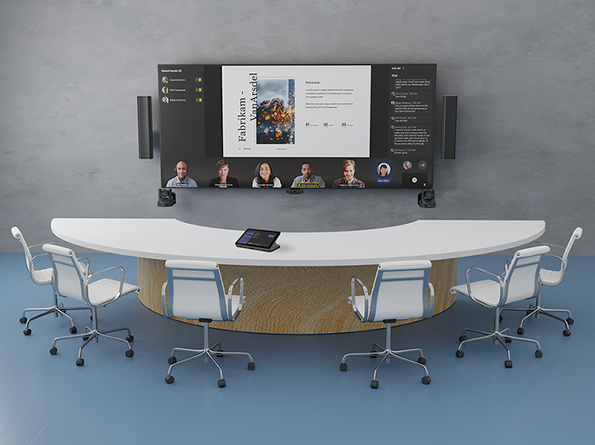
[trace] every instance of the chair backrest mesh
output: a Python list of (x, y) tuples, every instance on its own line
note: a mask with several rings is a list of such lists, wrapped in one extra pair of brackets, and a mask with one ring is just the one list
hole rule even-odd
[(540, 266), (542, 256), (550, 250), (546, 245), (520, 250), (515, 253), (511, 262), (507, 269), (504, 280), (504, 291), (506, 295), (504, 303), (506, 304), (530, 298), (539, 294), (541, 284), (539, 276)]
[(218, 266), (215, 262), (171, 260), (165, 263), (168, 270), (168, 306), (171, 311), (171, 315), (175, 317), (184, 317), (192, 319), (205, 318), (220, 321), (228, 321), (223, 286)]
[(431, 266), (431, 261), (406, 261), (402, 262), (380, 263), (372, 292), (370, 310), (368, 321), (380, 321), (388, 319), (395, 319), (422, 318), (427, 316), (429, 311), (428, 284), (429, 270)]

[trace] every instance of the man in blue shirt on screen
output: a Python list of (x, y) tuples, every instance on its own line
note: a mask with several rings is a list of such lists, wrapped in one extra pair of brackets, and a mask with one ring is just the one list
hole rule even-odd
[(187, 176), (188, 167), (185, 161), (181, 160), (176, 164), (175, 170), (178, 175), (167, 182), (166, 187), (170, 188), (177, 187), (198, 187), (198, 184), (192, 179)]

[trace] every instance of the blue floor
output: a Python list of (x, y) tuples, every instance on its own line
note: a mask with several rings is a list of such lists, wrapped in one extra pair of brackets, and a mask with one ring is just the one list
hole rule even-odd
[[(45, 306), (51, 299), (51, 288), (35, 286), (26, 272), (22, 253), (0, 253), (0, 275), (2, 286), (2, 308), (0, 320), (0, 444), (152, 444), (156, 443), (285, 444), (363, 444), (374, 443), (405, 444), (513, 444), (592, 443), (592, 421), (595, 416), (595, 384), (590, 380), (595, 364), (593, 348), (595, 301), (588, 283), (595, 266), (595, 257), (571, 257), (568, 273), (560, 286), (543, 290), (544, 306), (571, 308), (575, 321), (570, 338), (562, 336), (563, 324), (543, 317), (525, 322), (525, 336), (538, 339), (543, 348), (543, 358), (535, 358), (533, 345), (523, 342), (511, 343), (513, 369), (504, 368), (505, 351), (489, 342), (469, 343), (461, 360), (454, 355), (463, 327), (491, 329), (493, 312), (460, 296), (453, 307), (432, 319), (393, 329), (393, 348), (422, 347), (433, 382), (426, 386), (421, 383), (422, 369), (396, 360), (380, 368), (378, 390), (369, 388), (376, 359), (350, 358), (348, 372), (338, 370), (343, 352), (368, 351), (373, 341), (384, 344), (384, 331), (337, 335), (297, 336), (250, 334), (211, 330), (211, 340), (221, 340), (224, 349), (252, 352), (257, 370), (247, 371), (245, 357), (220, 358), (228, 386), (219, 390), (216, 367), (199, 360), (175, 368), (175, 384), (166, 384), (167, 359), (173, 346), (201, 347), (202, 328), (166, 319), (145, 309), (135, 296), (127, 296), (99, 311), (101, 328), (129, 326), (135, 335), (133, 358), (126, 358), (123, 344), (103, 340), (84, 349), (85, 366), (74, 365), (80, 340), (62, 341), (55, 357), (48, 353), (53, 337), (68, 334), (68, 320), (44, 317), (31, 323), (32, 335), (24, 336), (19, 319), (25, 307)], [(106, 254), (88, 254), (94, 271), (118, 263), (127, 269), (127, 281), (136, 282), (136, 259)], [(459, 283), (463, 280), (465, 268), (471, 264), (500, 273), (506, 256), (483, 256), (459, 260)], [(515, 331), (522, 314), (508, 312), (503, 323)], [(79, 330), (89, 321), (85, 312), (73, 313)]]

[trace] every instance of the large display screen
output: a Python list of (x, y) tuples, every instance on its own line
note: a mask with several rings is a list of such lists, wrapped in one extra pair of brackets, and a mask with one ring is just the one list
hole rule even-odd
[(376, 65), (158, 65), (161, 130), (161, 183), (163, 187), (274, 188), (432, 188), (436, 73), (436, 64), (387, 64)]

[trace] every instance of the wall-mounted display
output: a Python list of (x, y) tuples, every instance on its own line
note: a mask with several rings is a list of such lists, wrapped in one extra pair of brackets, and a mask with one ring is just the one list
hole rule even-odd
[(253, 188), (431, 188), (433, 180), (433, 160), (436, 81), (436, 64), (377, 64), (371, 65), (158, 65), (158, 72), (161, 149), (161, 187), (216, 187), (222, 189)]

